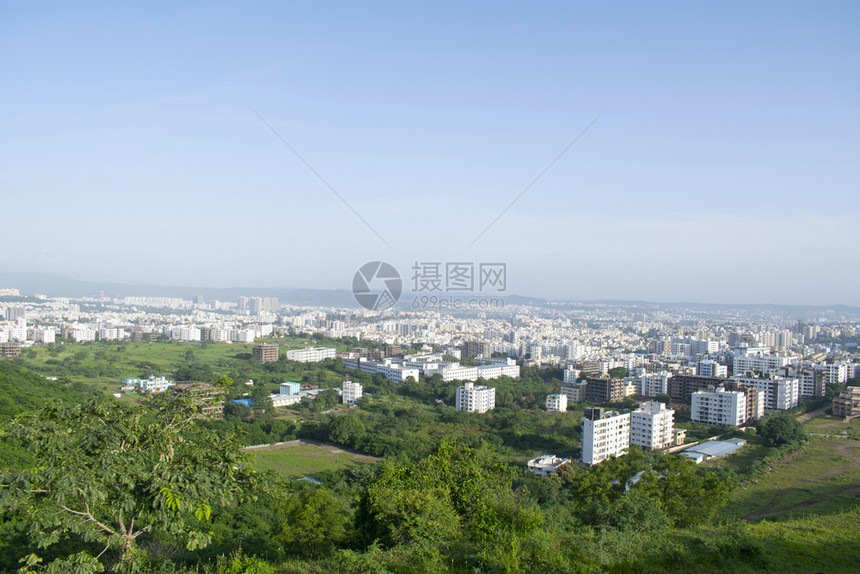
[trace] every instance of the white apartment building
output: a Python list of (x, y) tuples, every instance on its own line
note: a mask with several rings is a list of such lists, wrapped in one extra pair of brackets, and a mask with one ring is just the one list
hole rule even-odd
[(551, 394), (546, 396), (546, 408), (547, 412), (566, 412), (568, 403), (568, 398), (563, 394)]
[(739, 376), (735, 376), (731, 378), (742, 384), (755, 387), (758, 391), (764, 395), (764, 409), (771, 409), (788, 410), (798, 406), (801, 394), (801, 384), (799, 378), (789, 378), (775, 377), (767, 379), (754, 377)]
[(662, 371), (657, 373), (644, 373), (639, 376), (639, 392), (641, 396), (648, 397), (655, 397), (658, 395), (668, 393), (668, 382), (672, 374), (666, 371)]
[(462, 386), (457, 388), (456, 395), (455, 407), (458, 411), (462, 410), (470, 412), (484, 413), (495, 408), (495, 388), (481, 385), (476, 386), (471, 382), (467, 382)]
[(771, 354), (755, 353), (757, 354), (742, 356), (736, 354), (733, 358), (733, 374), (740, 374), (748, 372), (767, 373), (793, 363), (793, 357)]
[(563, 373), (563, 383), (575, 383), (577, 380), (581, 372), (580, 370), (576, 369), (572, 366), (568, 366)]
[(344, 405), (352, 406), (357, 404), (358, 400), (362, 397), (363, 389), (361, 384), (347, 380), (344, 380), (342, 388), (342, 401)]
[(649, 401), (641, 404), (639, 408), (631, 413), (630, 430), (630, 443), (639, 445), (648, 450), (655, 450), (670, 447), (674, 442), (674, 410), (667, 408), (664, 403), (656, 401)]
[(309, 348), (294, 350), (287, 351), (287, 359), (294, 361), (306, 363), (311, 362), (320, 362), (328, 358), (336, 358), (336, 348), (326, 348), (322, 347), (318, 348)]
[(721, 387), (711, 390), (701, 390), (693, 393), (691, 399), (691, 421), (715, 425), (739, 426), (746, 421), (746, 397), (743, 392), (726, 390)]
[(839, 362), (841, 363), (824, 364), (824, 380), (826, 384), (839, 384), (847, 382), (848, 378), (848, 365), (845, 363)]
[(703, 376), (720, 377), (724, 378), (728, 376), (728, 367), (720, 364), (713, 360), (705, 360), (698, 363), (697, 374)]
[(78, 342), (87, 341), (95, 341), (96, 336), (97, 332), (93, 329), (85, 328), (77, 328), (70, 331), (69, 336), (71, 338)]
[(620, 414), (613, 411), (605, 412), (600, 408), (586, 410), (586, 416), (581, 419), (583, 424), (582, 439), (582, 462), (590, 465), (598, 464), (611, 456), (622, 456), (628, 452), (630, 441), (630, 413)]
[(420, 371), (418, 368), (399, 364), (387, 359), (382, 362), (372, 361), (362, 358), (342, 358), (341, 361), (345, 368), (352, 369), (357, 369), (371, 374), (380, 373), (389, 380), (396, 382), (402, 382), (411, 377), (418, 382)]

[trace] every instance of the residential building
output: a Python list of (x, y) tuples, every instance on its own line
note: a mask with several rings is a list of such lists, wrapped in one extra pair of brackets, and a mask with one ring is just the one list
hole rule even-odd
[(560, 467), (570, 462), (570, 459), (557, 457), (554, 455), (543, 455), (528, 461), (527, 466), (528, 470), (533, 473), (542, 476), (547, 476), (550, 474), (557, 472)]
[(639, 387), (638, 391), (641, 396), (648, 397), (655, 397), (661, 394), (668, 394), (669, 379), (672, 377), (672, 373), (665, 371), (661, 371), (656, 373), (643, 373), (638, 377)]
[(691, 421), (715, 425), (740, 426), (746, 422), (747, 407), (745, 394), (740, 391), (729, 391), (722, 387), (711, 388), (711, 389), (696, 391), (691, 396)]
[[(277, 362), (279, 355), (279, 346), (276, 344), (264, 344), (256, 345), (252, 348), (252, 358), (264, 363), (269, 362)], [(309, 361), (301, 361), (305, 363)]]
[(734, 375), (731, 379), (737, 381), (742, 384), (754, 387), (762, 393), (764, 393), (764, 408), (769, 409), (789, 410), (798, 406), (800, 398), (800, 380), (796, 378), (785, 378), (777, 376), (772, 376), (768, 378), (753, 377), (750, 372), (745, 376)]
[(491, 349), (491, 345), (489, 342), (479, 341), (466, 341), (463, 346), (463, 352), (464, 356), (472, 358), (473, 357), (490, 357), (492, 353)]
[(467, 382), (456, 390), (456, 394), (455, 407), (457, 411), (463, 410), (469, 412), (483, 413), (493, 409), (495, 406), (495, 388), (481, 385), (475, 385), (471, 382)]
[(611, 456), (622, 456), (628, 452), (630, 441), (630, 413), (621, 414), (613, 411), (605, 411), (601, 408), (588, 408), (582, 420), (583, 425), (582, 436), (582, 462), (590, 465), (598, 464)]
[(580, 402), (585, 400), (585, 394), (586, 382), (581, 382), (579, 383), (570, 383), (562, 385), (560, 392), (563, 395), (567, 397), (568, 403), (573, 403)]
[(674, 410), (667, 408), (664, 403), (656, 401), (649, 401), (641, 404), (639, 408), (631, 413), (630, 426), (630, 443), (639, 445), (648, 450), (655, 450), (669, 447), (673, 445), (675, 439), (674, 432)]
[(700, 390), (721, 385), (726, 380), (717, 377), (683, 374), (675, 374), (668, 380), (668, 393), (674, 401), (681, 403), (689, 403), (693, 393)]
[(163, 392), (175, 384), (164, 377), (155, 377), (154, 375), (146, 379), (136, 380), (135, 384), (139, 388), (141, 392), (158, 393)]
[(853, 386), (833, 399), (832, 415), (840, 417), (853, 417), (860, 416), (860, 387)]
[(546, 396), (546, 408), (547, 412), (566, 412), (568, 401), (567, 397), (563, 394), (551, 394)]
[(585, 396), (587, 401), (594, 404), (600, 404), (622, 402), (626, 396), (626, 386), (625, 381), (618, 379), (588, 377), (586, 381)]
[(727, 366), (721, 365), (716, 361), (712, 360), (703, 360), (698, 363), (697, 370), (697, 375), (705, 376), (725, 378), (728, 374)]
[(296, 350), (291, 350), (287, 351), (287, 359), (304, 363), (311, 362), (321, 362), (327, 358), (336, 358), (336, 349), (323, 347), (319, 348), (314, 348), (308, 347), (308, 348)]
[(563, 373), (563, 383), (576, 383), (581, 372), (580, 370), (575, 368), (571, 365), (566, 368)]
[(363, 388), (361, 384), (356, 382), (352, 382), (348, 380), (344, 380), (342, 388), (342, 401), (344, 405), (352, 406), (355, 405), (362, 396)]

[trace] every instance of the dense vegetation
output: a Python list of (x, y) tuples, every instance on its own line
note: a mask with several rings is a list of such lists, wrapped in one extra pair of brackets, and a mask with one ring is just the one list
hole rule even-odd
[[(276, 572), (593, 572), (602, 571), (647, 572), (852, 571), (857, 559), (860, 516), (856, 502), (821, 519), (797, 518), (779, 523), (719, 520), (723, 505), (773, 472), (774, 463), (810, 447), (798, 446), (805, 434), (779, 416), (768, 417), (743, 453), (714, 465), (698, 466), (684, 458), (638, 450), (590, 469), (576, 463), (565, 465), (557, 475), (546, 478), (527, 473), (522, 462), (537, 454), (575, 455), (580, 434), (579, 413), (543, 413), (544, 394), (557, 388), (560, 372), (523, 369), (523, 380), (497, 380), (499, 408), (482, 416), (456, 412), (452, 406), (455, 385), (434, 377), (395, 385), (377, 376), (344, 372), (339, 364), (254, 363), (248, 357), (223, 357), (224, 374), (236, 375), (235, 383), (221, 377), (220, 384), (228, 398), (250, 393), (252, 407), (229, 403), (222, 420), (200, 420), (194, 401), (170, 401), (167, 396), (117, 400), (92, 392), (83, 380), (45, 381), (44, 360), (52, 351), (38, 349), (39, 355), (1, 363), (3, 438), (2, 520), (0, 524), (0, 571), (95, 571), (259, 573)], [(274, 472), (252, 472), (252, 457), (237, 450), (242, 446), (304, 437), (325, 440), (386, 458), (378, 462), (315, 475), (319, 482), (289, 480)], [(333, 391), (282, 416), (265, 403), (264, 394), (286, 379), (337, 385), (345, 375), (362, 382), (369, 394), (353, 410), (340, 407)], [(212, 349), (164, 344), (172, 373), (210, 367), (215, 382), (219, 360)], [(86, 366), (102, 348), (95, 344), (75, 360)], [(105, 352), (134, 354), (136, 348), (113, 346)], [(74, 357), (81, 348), (69, 348), (54, 356)], [(242, 383), (252, 377), (265, 383), (249, 388)], [(704, 427), (691, 429), (705, 437), (716, 429)]]

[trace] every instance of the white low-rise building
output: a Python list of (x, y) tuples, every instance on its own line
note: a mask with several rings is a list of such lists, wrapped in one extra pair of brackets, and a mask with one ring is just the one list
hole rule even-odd
[(482, 413), (492, 410), (495, 406), (495, 388), (481, 385), (475, 385), (471, 382), (467, 382), (462, 386), (457, 388), (456, 394), (455, 405), (456, 410), (461, 410), (469, 412)]
[(528, 470), (535, 474), (543, 476), (548, 476), (549, 474), (556, 473), (560, 467), (570, 462), (570, 459), (562, 458), (551, 455), (543, 455), (528, 461), (527, 466)]
[(546, 396), (546, 408), (547, 412), (563, 412), (567, 411), (568, 399), (564, 394), (551, 394)]
[(607, 412), (600, 408), (591, 408), (585, 410), (585, 415), (582, 419), (583, 426), (582, 435), (582, 462), (590, 465), (598, 464), (612, 456), (622, 456), (628, 452), (630, 441), (630, 420), (631, 416), (628, 412), (623, 414), (612, 411)]
[(159, 377), (151, 376), (147, 379), (141, 379), (136, 383), (142, 392), (159, 393), (168, 389), (169, 387), (174, 385), (174, 382), (170, 381), (164, 377)]
[(311, 362), (320, 362), (328, 358), (336, 358), (336, 349), (322, 347), (320, 348), (309, 348), (287, 351), (287, 359), (290, 360), (304, 363)]
[(649, 401), (641, 404), (639, 408), (631, 413), (630, 434), (630, 443), (639, 445), (648, 450), (656, 450), (672, 446), (674, 442), (674, 410), (667, 408), (664, 403), (656, 401)]

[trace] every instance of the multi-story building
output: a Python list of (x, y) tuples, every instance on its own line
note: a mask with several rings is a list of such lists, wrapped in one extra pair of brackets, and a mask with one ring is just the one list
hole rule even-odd
[(667, 408), (664, 403), (656, 401), (649, 401), (641, 404), (639, 408), (631, 413), (630, 426), (630, 443), (639, 445), (648, 450), (656, 450), (672, 446), (675, 440), (674, 431), (674, 410)]
[(299, 362), (307, 363), (308, 362), (320, 362), (328, 358), (334, 359), (336, 356), (336, 348), (311, 348), (309, 347), (304, 349), (292, 350), (287, 351), (287, 359)]
[(737, 391), (729, 391), (722, 387), (712, 388), (713, 389), (695, 391), (691, 397), (691, 421), (715, 425), (740, 426), (746, 422), (747, 405), (745, 392)]
[(581, 382), (579, 383), (569, 383), (562, 385), (560, 393), (568, 398), (568, 403), (573, 403), (580, 402), (585, 400), (585, 394), (586, 382)]
[(727, 366), (721, 365), (717, 362), (713, 360), (703, 360), (698, 363), (697, 370), (698, 375), (725, 378), (728, 374)]
[(576, 383), (581, 372), (580, 370), (575, 368), (571, 365), (566, 368), (563, 373), (563, 383)]
[(463, 354), (467, 357), (477, 357), (481, 356), (486, 357), (490, 357), (492, 353), (491, 349), (491, 345), (489, 342), (479, 341), (468, 341), (464, 343), (463, 350)]
[(546, 396), (546, 408), (547, 412), (563, 412), (567, 411), (568, 399), (564, 394), (551, 394)]
[(848, 378), (848, 365), (842, 361), (837, 363), (829, 363), (824, 365), (824, 383), (833, 385), (847, 382)]
[(164, 377), (151, 376), (147, 379), (143, 379), (136, 381), (136, 384), (142, 392), (157, 393), (163, 392), (175, 384)]
[(800, 381), (796, 378), (785, 378), (774, 376), (767, 378), (752, 377), (753, 376), (743, 376), (736, 375), (731, 378), (737, 381), (741, 384), (754, 387), (760, 392), (764, 394), (764, 407), (767, 409), (789, 410), (798, 406), (800, 398)]
[(792, 357), (784, 356), (758, 350), (753, 353), (744, 350), (747, 354), (736, 354), (733, 358), (733, 374), (739, 374), (748, 372), (763, 373), (767, 373), (788, 365), (793, 361)]
[(746, 402), (746, 409), (745, 422), (749, 423), (757, 420), (764, 415), (765, 409), (765, 394), (753, 386), (742, 384), (735, 380), (726, 380), (723, 386), (726, 390), (733, 391), (738, 391), (744, 393)]
[(401, 382), (405, 381), (411, 377), (417, 382), (421, 371), (416, 367), (396, 363), (388, 359), (380, 362), (376, 361), (370, 361), (361, 357), (356, 358), (341, 358), (341, 361), (345, 368), (352, 369), (357, 369), (372, 374), (379, 373), (389, 380), (396, 382)]
[(683, 374), (675, 374), (668, 380), (668, 393), (674, 401), (682, 403), (689, 403), (692, 394), (697, 391), (711, 387), (715, 387), (723, 384), (726, 380), (717, 377)]
[(853, 386), (833, 399), (832, 415), (842, 417), (855, 417), (860, 416), (860, 387)]
[[(269, 362), (277, 362), (279, 355), (279, 348), (277, 344), (264, 344), (256, 345), (252, 348), (252, 358), (264, 363)], [(310, 361), (301, 361), (305, 363)]]
[(586, 401), (596, 404), (614, 403), (623, 401), (626, 396), (626, 385), (623, 380), (606, 378), (596, 378), (590, 377), (586, 379), (585, 396)]
[(471, 382), (467, 382), (462, 386), (457, 388), (456, 394), (455, 405), (456, 410), (462, 410), (470, 412), (484, 413), (495, 408), (495, 388), (481, 385), (476, 386)]
[(590, 408), (585, 410), (585, 416), (581, 419), (583, 424), (582, 437), (582, 462), (590, 465), (598, 464), (612, 456), (622, 456), (629, 450), (630, 438), (630, 413), (621, 414), (613, 411), (605, 411), (601, 408)]
[(362, 397), (363, 389), (361, 384), (347, 380), (344, 380), (342, 388), (342, 401), (344, 405), (352, 406), (357, 404), (358, 400)]
[(671, 372), (663, 371), (656, 373), (643, 373), (638, 377), (639, 387), (638, 391), (641, 396), (648, 397), (655, 397), (661, 394), (667, 394), (669, 381), (672, 376)]

